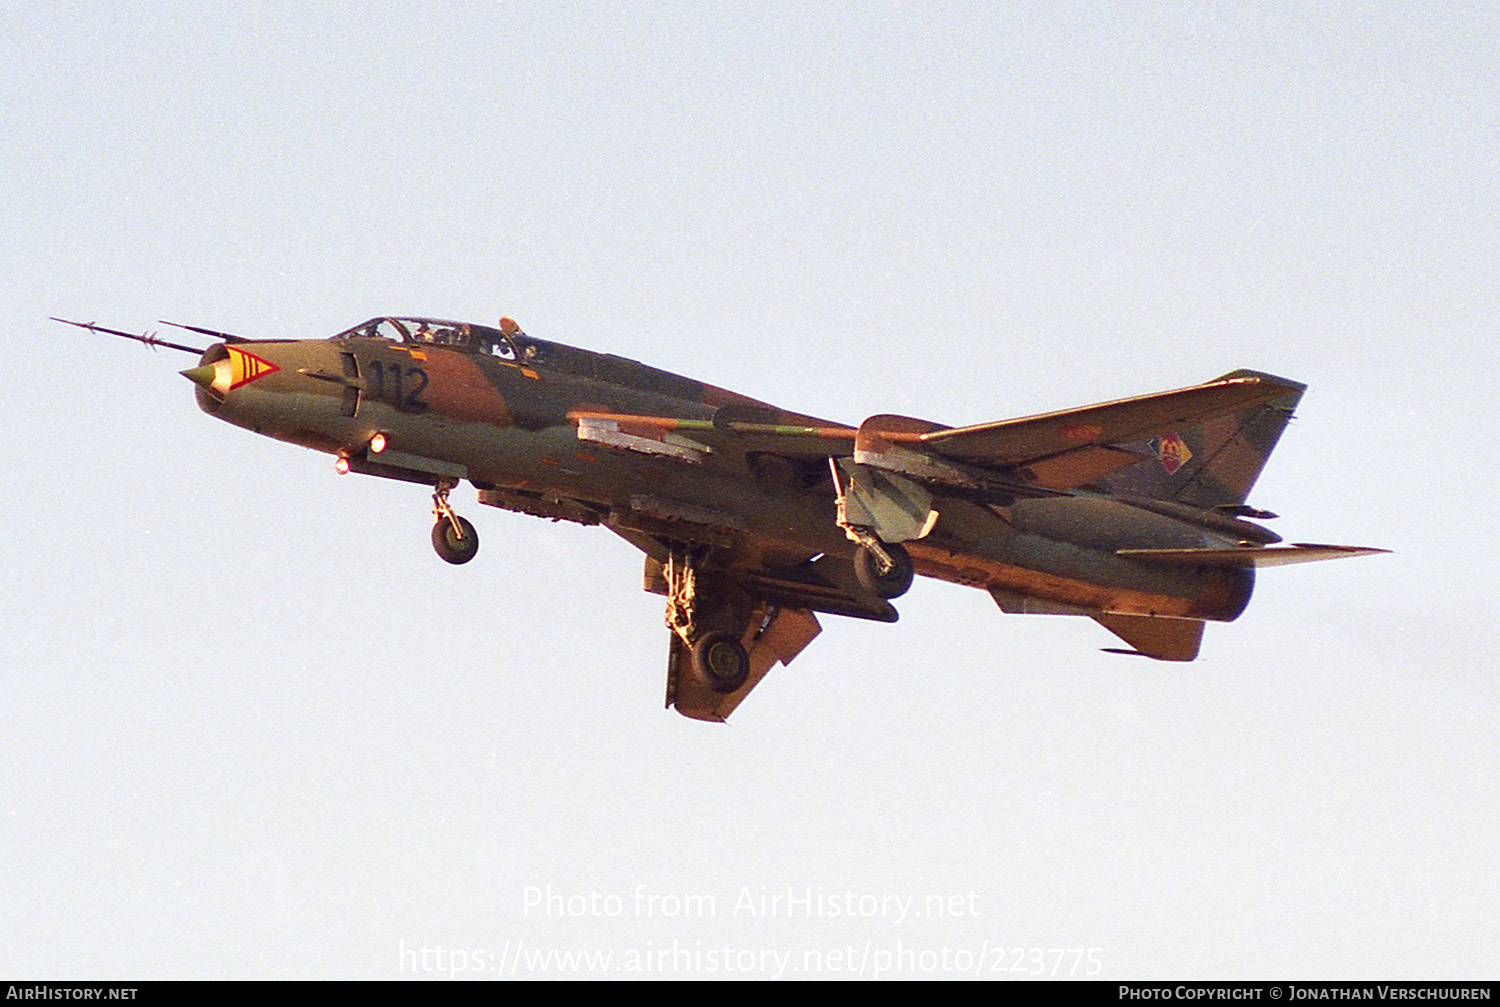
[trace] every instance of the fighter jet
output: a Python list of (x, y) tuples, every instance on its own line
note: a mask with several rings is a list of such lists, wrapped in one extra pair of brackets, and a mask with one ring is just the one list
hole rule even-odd
[(450, 491), (467, 480), (483, 505), (608, 529), (645, 553), (644, 588), (665, 597), (669, 645), (666, 705), (691, 718), (722, 722), (777, 663), (788, 664), (819, 634), (819, 613), (895, 623), (898, 599), (919, 575), (988, 590), (1003, 612), (1088, 616), (1129, 645), (1120, 651), (1171, 662), (1196, 658), (1206, 622), (1231, 622), (1247, 607), (1258, 568), (1386, 551), (1360, 547), (1288, 543), (1256, 521), (1276, 517), (1245, 503), (1306, 386), (1268, 374), (1241, 369), (1197, 386), (1016, 419), (957, 427), (905, 416), (876, 415), (855, 426), (818, 419), (631, 360), (528, 336), (510, 317), (495, 327), (429, 318), (377, 317), (325, 339), (254, 340), (196, 326), (176, 326), (216, 340), (205, 349), (76, 321), (70, 324), (200, 356), (186, 371), (202, 411), (253, 432), (333, 455), (336, 469), (431, 487), (434, 549), (449, 564), (468, 563), (478, 552), (477, 530), (450, 503)]

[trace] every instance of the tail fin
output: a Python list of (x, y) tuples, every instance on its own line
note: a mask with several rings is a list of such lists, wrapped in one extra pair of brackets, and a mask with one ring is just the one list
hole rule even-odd
[(1265, 378), (1287, 386), (1287, 394), (1271, 401), (1195, 424), (1133, 447), (1153, 457), (1101, 480), (1112, 492), (1173, 501), (1199, 507), (1230, 507), (1243, 504), (1292, 415), (1307, 386), (1290, 380), (1251, 370), (1238, 370), (1217, 379), (1251, 377)]

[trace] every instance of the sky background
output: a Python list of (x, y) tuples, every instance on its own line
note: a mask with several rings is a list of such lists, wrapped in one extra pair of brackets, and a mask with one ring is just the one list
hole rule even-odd
[[(0, 9), (0, 302), (7, 314), (0, 623), (0, 974), (36, 979), (347, 978), (582, 974), (526, 953), (609, 951), (611, 973), (672, 975), (1073, 974), (1110, 978), (1492, 978), (1500, 973), (1500, 692), (1493, 649), (1498, 575), (1495, 404), (1500, 397), (1500, 18), (1484, 4), (594, 4), (9, 4)], [(1283, 374), (1311, 387), (1250, 500), (1288, 540), (1385, 546), (1394, 555), (1263, 571), (1247, 614), (1207, 632), (1200, 660), (1177, 666), (1101, 653), (1118, 641), (1087, 619), (1003, 616), (984, 592), (923, 580), (892, 627), (835, 618), (792, 667), (776, 669), (724, 727), (665, 711), (662, 599), (640, 591), (640, 555), (609, 533), (492, 510), (454, 493), (484, 542), (476, 562), (454, 569), (432, 555), (422, 488), (334, 472), (330, 457), (258, 437), (201, 414), (178, 371), (191, 360), (47, 322), (53, 314), (142, 332), (164, 317), (253, 337), (322, 337), (376, 314), (425, 314), (488, 323), (510, 313), (533, 335), (638, 359), (846, 423), (883, 411), (969, 424), (1192, 384), (1242, 366)]]

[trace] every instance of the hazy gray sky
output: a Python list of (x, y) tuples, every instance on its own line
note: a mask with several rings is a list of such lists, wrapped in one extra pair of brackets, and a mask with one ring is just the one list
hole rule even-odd
[[(583, 949), (662, 974), (928, 972), (939, 956), (986, 977), (1034, 970), (1033, 949), (1080, 949), (1060, 969), (1120, 978), (1493, 977), (1500, 969), (1500, 797), (1494, 405), (1500, 397), (1500, 24), (1490, 5), (761, 4), (6, 4), (0, 30), (0, 296), (11, 325), (0, 415), (6, 438), (0, 829), (0, 973), (37, 978), (412, 977), (429, 967), (568, 973), (524, 954)], [(1264, 571), (1247, 615), (1208, 631), (1201, 660), (1182, 667), (1100, 653), (1115, 640), (1085, 619), (1003, 616), (985, 593), (922, 581), (892, 627), (835, 619), (793, 667), (776, 670), (723, 728), (662, 710), (667, 635), (634, 551), (609, 534), (461, 504), (485, 542), (475, 563), (452, 569), (431, 554), (427, 495), (420, 488), (334, 473), (328, 458), (230, 428), (197, 411), (177, 357), (46, 322), (54, 314), (141, 331), (163, 317), (253, 336), (321, 336), (381, 313), (519, 319), (532, 335), (630, 356), (808, 412), (852, 422), (881, 411), (976, 423), (1198, 382), (1243, 365), (1307, 381), (1311, 390), (1251, 499), (1289, 540), (1383, 545), (1393, 556)]]

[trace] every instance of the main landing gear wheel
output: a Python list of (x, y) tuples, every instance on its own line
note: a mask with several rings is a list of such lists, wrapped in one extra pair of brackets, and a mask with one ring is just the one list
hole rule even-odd
[(726, 632), (710, 632), (699, 639), (692, 648), (694, 669), (715, 692), (726, 694), (734, 692), (744, 685), (750, 673), (750, 661), (746, 650), (737, 638)]
[(891, 561), (884, 571), (880, 559), (870, 547), (862, 547), (857, 551), (854, 562), (856, 576), (860, 583), (877, 598), (889, 600), (904, 595), (913, 584), (914, 570), (908, 551), (898, 543), (881, 543), (881, 547)]
[(461, 516), (441, 517), (434, 525), (432, 531), (432, 543), (439, 557), (448, 563), (457, 565), (469, 562), (477, 553), (479, 547), (477, 533), (471, 523)]

